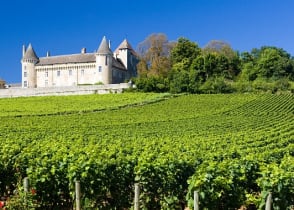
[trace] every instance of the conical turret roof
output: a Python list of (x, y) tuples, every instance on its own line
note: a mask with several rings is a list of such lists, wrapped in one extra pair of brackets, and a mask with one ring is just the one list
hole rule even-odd
[(30, 43), (23, 57), (23, 59), (27, 59), (38, 60), (38, 58), (31, 44)]
[(108, 44), (105, 36), (104, 36), (97, 51), (98, 54), (112, 54), (112, 52), (110, 48), (109, 49), (109, 44)]
[(127, 39), (124, 39), (122, 43), (120, 44), (116, 50), (116, 51), (120, 49), (126, 49), (133, 50), (132, 46), (130, 44)]
[(121, 43), (117, 48), (115, 51), (115, 53), (119, 53), (119, 50), (123, 49), (127, 49), (131, 51), (135, 56), (136, 54), (136, 53), (134, 49), (133, 49), (131, 45), (128, 41), (127, 39), (124, 39)]

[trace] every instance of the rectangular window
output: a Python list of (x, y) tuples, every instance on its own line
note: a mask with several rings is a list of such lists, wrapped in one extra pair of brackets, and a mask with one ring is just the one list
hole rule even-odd
[(84, 69), (81, 70), (81, 74), (83, 77), (84, 73)]
[(69, 70), (69, 76), (72, 76), (72, 70)]
[(48, 71), (45, 72), (45, 77), (48, 77)]
[(23, 83), (24, 87), (25, 87), (29, 86), (28, 85), (27, 81), (24, 81), (24, 85)]
[(105, 64), (107, 67), (108, 63), (108, 56), (105, 56)]
[(102, 72), (102, 66), (99, 66), (98, 68), (98, 72)]
[(27, 77), (27, 72), (24, 72), (24, 77)]
[(60, 71), (57, 71), (57, 77), (60, 77)]
[(45, 87), (49, 86), (48, 85), (48, 80), (45, 80)]

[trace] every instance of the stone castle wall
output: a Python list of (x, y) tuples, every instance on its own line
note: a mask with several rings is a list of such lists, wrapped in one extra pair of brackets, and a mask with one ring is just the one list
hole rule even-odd
[(47, 96), (68, 95), (75, 95), (96, 94), (118, 93), (120, 93), (125, 89), (129, 88), (131, 84), (125, 83), (121, 83), (119, 84), (97, 85), (78, 86), (64, 87), (55, 87), (33, 88), (15, 88), (1, 89), (0, 92), (0, 98), (20, 97), (41, 96)]

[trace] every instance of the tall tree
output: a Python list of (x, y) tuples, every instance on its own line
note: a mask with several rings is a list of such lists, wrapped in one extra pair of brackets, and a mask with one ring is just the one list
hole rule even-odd
[[(141, 58), (141, 60), (138, 65), (137, 67), (138, 67), (139, 76), (155, 76), (165, 77), (171, 67), (170, 60), (169, 62), (169, 57), (170, 51), (173, 45), (173, 44), (169, 42), (166, 35), (161, 33), (157, 33), (159, 34), (152, 34), (147, 37), (143, 42), (139, 43), (138, 48), (138, 52)], [(144, 73), (142, 74), (140, 75), (140, 73)], [(146, 68), (147, 65), (147, 69)], [(147, 70), (147, 74), (146, 73)]]
[(213, 40), (209, 42), (208, 42), (204, 48), (203, 49), (204, 54), (212, 53), (212, 52), (223, 55), (229, 58), (234, 58), (236, 56), (236, 52), (231, 48), (230, 44), (224, 41), (218, 40)]
[(186, 38), (181, 37), (181, 38), (178, 39), (178, 41), (173, 48), (171, 52), (171, 58), (172, 64), (178, 63), (183, 61), (184, 59), (188, 59), (189, 63), (191, 64), (194, 59), (201, 54), (201, 49), (196, 43), (192, 42)]
[(193, 62), (193, 60), (197, 58), (201, 53), (201, 49), (199, 47), (196, 43), (192, 42), (186, 38), (180, 37), (174, 47), (172, 48), (170, 57), (171, 59), (172, 66), (172, 70), (169, 75), (170, 84), (170, 88), (171, 92), (186, 92), (191, 90), (195, 93), (197, 88), (194, 84), (196, 78), (196, 72), (192, 72), (190, 76), (190, 67)]
[(241, 54), (242, 66), (242, 74), (241, 78), (249, 81), (253, 81), (257, 78), (270, 79), (275, 79), (273, 80), (279, 79), (284, 77), (293, 78), (294, 74), (294, 63), (289, 53), (280, 48), (268, 46), (264, 46), (259, 49), (256, 48), (252, 49), (251, 53), (246, 52)]
[(137, 70), (139, 77), (143, 78), (147, 77), (148, 73), (148, 65), (146, 60), (142, 58), (141, 58), (138, 64), (137, 65)]
[(268, 48), (264, 48), (260, 54), (260, 56), (257, 63), (258, 73), (260, 77), (270, 78), (277, 79), (288, 76), (293, 73), (293, 64), (290, 59), (290, 55), (286, 53), (286, 52), (282, 50), (277, 48), (270, 47)]
[(223, 41), (217, 40), (211, 40), (203, 49), (203, 54), (207, 55), (212, 53), (217, 55), (217, 56), (219, 60), (218, 68), (219, 66), (218, 71), (222, 71), (222, 73), (221, 73), (225, 78), (229, 79), (233, 79), (240, 73), (241, 65), (238, 53), (234, 51), (231, 47), (229, 43)]

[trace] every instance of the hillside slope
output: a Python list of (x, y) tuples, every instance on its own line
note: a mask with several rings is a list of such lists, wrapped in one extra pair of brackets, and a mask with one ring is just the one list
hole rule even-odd
[[(262, 207), (267, 194), (270, 190), (276, 199), (274, 205), (283, 209), (293, 204), (294, 187), (294, 95), (253, 95), (185, 95), (167, 98), (157, 95), (132, 94), (126, 95), (122, 94), (117, 102), (113, 103), (114, 97), (104, 98), (101, 103), (97, 97), (94, 102), (92, 97), (72, 98), (70, 103), (63, 103), (58, 97), (50, 99), (53, 104), (62, 104), (62, 113), (41, 102), (32, 113), (28, 111), (17, 113), (11, 111), (14, 102), (9, 101), (11, 107), (6, 109), (1, 106), (0, 147), (1, 187), (0, 195), (7, 194), (7, 189), (13, 189), (21, 178), (29, 176), (32, 186), (37, 192), (36, 198), (42, 207), (59, 206), (70, 206), (72, 202), (73, 183), (76, 178), (82, 182), (84, 197), (87, 201), (84, 205), (93, 206), (100, 209), (130, 208), (133, 201), (133, 184), (139, 181), (141, 188), (142, 209), (179, 209), (191, 202), (193, 190), (200, 191), (201, 205), (210, 209), (233, 208), (251, 204)], [(35, 106), (40, 98), (26, 100), (26, 107)], [(115, 104), (109, 108), (95, 104)], [(141, 103), (145, 99), (153, 103)], [(91, 107), (84, 113), (85, 107)]]

